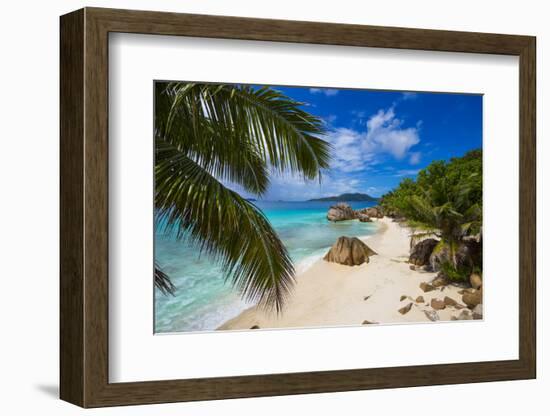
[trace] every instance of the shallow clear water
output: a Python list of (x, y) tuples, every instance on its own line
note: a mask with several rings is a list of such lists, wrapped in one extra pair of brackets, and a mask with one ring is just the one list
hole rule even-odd
[[(198, 256), (198, 249), (187, 242), (177, 241), (173, 236), (157, 233), (155, 237), (155, 251), (156, 261), (171, 278), (177, 289), (175, 297), (155, 291), (155, 332), (176, 332), (213, 330), (229, 319), (237, 315), (248, 306), (230, 286), (224, 283), (224, 273), (221, 266), (217, 264), (207, 255)], [(333, 223), (326, 220), (327, 209), (335, 202), (274, 202), (259, 201), (254, 202), (265, 214), (287, 248), (298, 272), (303, 270), (326, 253), (339, 236), (366, 236), (374, 233), (377, 226), (372, 223), (362, 223), (356, 220)], [(357, 209), (375, 205), (369, 202), (350, 202), (352, 208)]]

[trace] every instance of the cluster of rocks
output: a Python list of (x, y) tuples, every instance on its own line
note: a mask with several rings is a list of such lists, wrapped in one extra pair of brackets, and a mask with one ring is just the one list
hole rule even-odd
[[(411, 249), (409, 260), (412, 269), (422, 268), (423, 270), (437, 272), (442, 270), (442, 265), (451, 262), (451, 251), (449, 246), (443, 242), (434, 238), (426, 238), (415, 244)], [(453, 262), (456, 264), (457, 269), (473, 270), (477, 266), (481, 266), (482, 260), (482, 244), (481, 239), (471, 238), (464, 238), (455, 249)]]
[[(471, 287), (466, 287), (457, 292), (461, 295), (462, 304), (447, 295), (442, 299), (436, 298), (432, 298), (429, 304), (425, 305), (431, 307), (433, 311), (439, 311), (450, 307), (457, 311), (461, 312), (457, 315), (451, 316), (451, 320), (463, 320), (482, 319), (483, 315), (483, 308), (482, 303), (483, 301), (482, 276), (476, 273), (472, 273), (470, 277), (469, 282)], [(430, 282), (422, 282), (419, 286), (421, 290), (425, 293), (431, 292), (437, 290), (444, 290), (446, 286), (452, 284), (445, 276), (440, 273)], [(416, 299), (416, 303), (424, 303), (424, 298), (420, 296)], [(434, 314), (427, 314), (427, 317), (433, 321)]]
[(354, 210), (348, 203), (341, 202), (330, 207), (327, 214), (327, 220), (335, 222), (339, 221), (352, 220), (357, 219), (362, 222), (370, 222), (373, 220), (370, 218), (382, 218), (383, 214), (382, 209), (379, 207), (362, 208), (364, 209)]
[(351, 237), (341, 236), (324, 257), (325, 261), (337, 263), (350, 266), (354, 266), (369, 262), (369, 257), (378, 254), (375, 252), (362, 241), (356, 237)]

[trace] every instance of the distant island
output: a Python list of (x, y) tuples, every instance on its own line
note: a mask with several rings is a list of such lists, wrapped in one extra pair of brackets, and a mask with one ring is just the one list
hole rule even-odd
[(380, 200), (367, 194), (357, 193), (345, 193), (338, 196), (333, 196), (308, 200), (308, 202), (329, 201), (340, 201), (344, 202), (355, 201), (361, 201), (376, 202)]

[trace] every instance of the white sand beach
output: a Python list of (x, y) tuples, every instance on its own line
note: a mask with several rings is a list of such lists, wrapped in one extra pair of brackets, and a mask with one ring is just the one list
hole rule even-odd
[[(328, 326), (360, 325), (366, 321), (379, 324), (430, 321), (425, 312), (434, 313), (434, 309), (429, 305), (433, 298), (442, 300), (447, 296), (461, 304), (460, 287), (449, 285), (424, 293), (419, 286), (423, 282), (429, 282), (435, 278), (436, 274), (419, 270), (412, 270), (407, 262), (409, 253), (410, 230), (389, 218), (378, 219), (379, 232), (362, 240), (378, 254), (370, 257), (370, 262), (357, 266), (348, 266), (327, 262), (320, 259), (296, 278), (297, 282), (290, 298), (281, 314), (268, 313), (256, 307), (251, 307), (218, 328), (222, 330), (243, 330), (257, 326), (262, 329)], [(439, 320), (448, 320), (462, 312), (456, 307), (448, 305), (445, 309), (436, 311)], [(399, 309), (413, 303), (408, 313), (400, 314)], [(423, 296), (424, 302), (416, 302), (417, 296)], [(405, 300), (400, 300), (402, 296), (406, 296)]]

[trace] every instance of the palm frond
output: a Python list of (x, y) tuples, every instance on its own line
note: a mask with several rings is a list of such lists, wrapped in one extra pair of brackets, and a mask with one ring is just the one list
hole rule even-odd
[(200, 156), (202, 160), (196, 161), (220, 179), (227, 171), (214, 172), (209, 165), (225, 166), (222, 155), (233, 155), (236, 149), (252, 148), (260, 158), (277, 171), (299, 174), (308, 179), (314, 179), (319, 177), (321, 169), (329, 167), (330, 158), (330, 144), (320, 138), (324, 133), (324, 126), (321, 119), (304, 111), (300, 108), (302, 104), (271, 88), (254, 89), (248, 86), (239, 86), (180, 83), (170, 83), (162, 99), (168, 102), (161, 105), (165, 108), (171, 103), (168, 117), (164, 123), (159, 123), (160, 135), (165, 139)]
[(167, 274), (163, 272), (159, 265), (155, 261), (154, 274), (154, 283), (157, 288), (165, 295), (174, 295), (176, 290), (175, 286), (172, 282)]
[(286, 249), (265, 217), (253, 204), (247, 201), (235, 192), (227, 188), (195, 161), (169, 143), (159, 140), (157, 146), (155, 173), (156, 190), (155, 201), (158, 223), (164, 224), (164, 231), (174, 233), (181, 238), (186, 236), (199, 244), (202, 251), (211, 255), (222, 263), (227, 278), (243, 295), (245, 299), (256, 302), (267, 308), (274, 307), (279, 313), (294, 283), (294, 267)]

